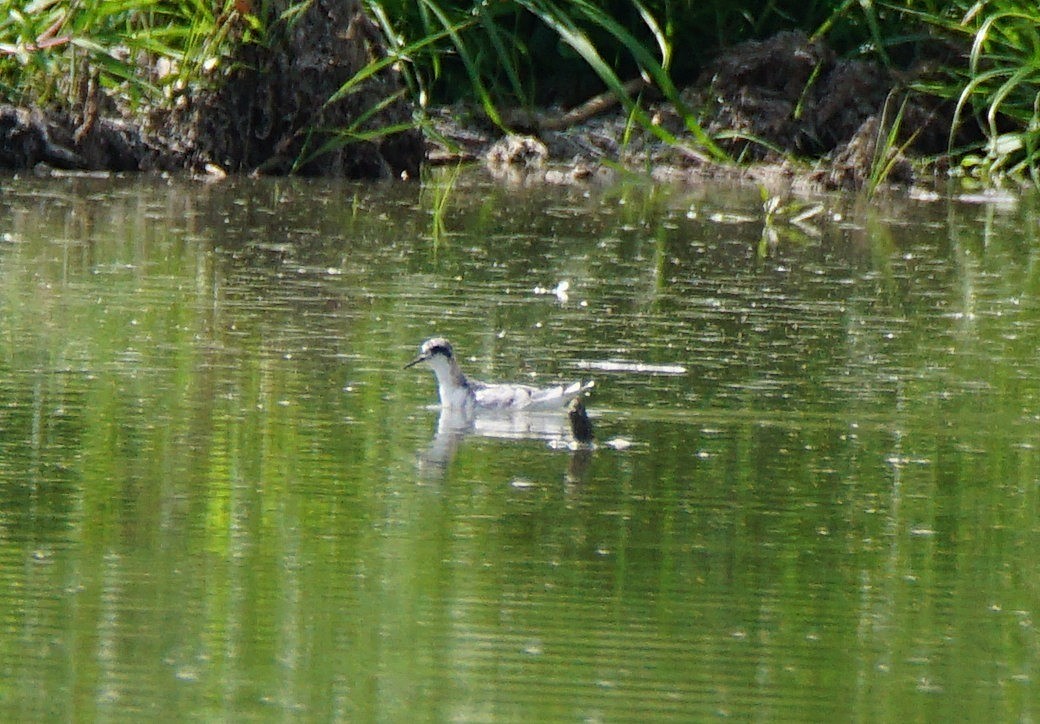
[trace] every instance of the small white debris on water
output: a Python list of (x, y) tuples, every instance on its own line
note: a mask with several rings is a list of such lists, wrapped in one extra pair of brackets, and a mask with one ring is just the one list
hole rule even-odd
[(569, 299), (568, 291), (570, 288), (570, 281), (565, 279), (557, 283), (556, 287), (550, 288), (541, 286), (537, 286), (532, 290), (535, 295), (554, 295), (560, 303), (566, 303)]
[(964, 203), (983, 204), (987, 204), (1006, 209), (1013, 209), (1018, 205), (1019, 197), (1009, 192), (995, 189), (974, 193), (964, 193), (956, 196), (956, 200)]
[(631, 372), (645, 374), (679, 375), (686, 374), (687, 370), (684, 366), (668, 364), (657, 364), (625, 361), (619, 360), (583, 360), (577, 362), (576, 366), (581, 369), (595, 370), (613, 372)]
[(740, 224), (758, 221), (758, 217), (731, 213), (723, 213), (719, 212), (710, 214), (709, 219), (711, 222), (719, 224)]
[(932, 202), (939, 201), (941, 198), (940, 194), (934, 191), (918, 187), (913, 187), (908, 191), (908, 196), (911, 200), (927, 202)]

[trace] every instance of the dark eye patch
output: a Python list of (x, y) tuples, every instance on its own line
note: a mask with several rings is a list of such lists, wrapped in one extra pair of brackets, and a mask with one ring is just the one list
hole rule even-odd
[(451, 348), (448, 346), (439, 344), (434, 346), (429, 349), (429, 353), (432, 357), (432, 355), (441, 354), (446, 357), (451, 358), (452, 354)]

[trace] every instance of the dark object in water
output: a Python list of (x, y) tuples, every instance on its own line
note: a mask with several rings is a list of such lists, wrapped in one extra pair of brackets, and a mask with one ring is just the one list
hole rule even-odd
[(594, 438), (592, 426), (581, 398), (575, 398), (568, 406), (567, 410), (573, 436), (576, 441), (580, 443), (590, 443)]

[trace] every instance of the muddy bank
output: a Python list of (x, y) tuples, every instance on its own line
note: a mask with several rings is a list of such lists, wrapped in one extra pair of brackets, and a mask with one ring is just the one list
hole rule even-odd
[[(341, 97), (335, 95), (359, 70), (387, 53), (378, 29), (363, 13), (358, 0), (314, 0), (290, 28), (273, 19), (269, 44), (241, 43), (226, 70), (173, 100), (171, 107), (131, 116), (101, 94), (92, 79), (81, 85), (70, 110), (46, 113), (0, 105), (0, 167), (115, 171), (186, 171), (194, 173), (300, 174), (356, 178), (416, 178), (421, 163), (441, 164), (481, 160), (497, 175), (516, 183), (581, 183), (609, 180), (624, 168), (668, 182), (697, 182), (719, 178), (776, 181), (813, 187), (855, 189), (871, 183), (883, 169), (886, 183), (912, 183), (915, 168), (905, 156), (938, 156), (946, 150), (953, 109), (903, 89), (923, 69), (896, 75), (874, 63), (839, 59), (828, 47), (797, 32), (782, 33), (764, 41), (746, 43), (724, 52), (682, 96), (682, 103), (702, 119), (702, 127), (734, 161), (722, 164), (703, 153), (671, 103), (653, 99), (654, 89), (638, 78), (626, 85), (629, 93), (651, 99), (648, 111), (663, 135), (634, 125), (613, 94), (602, 94), (571, 110), (504, 113), (512, 134), (493, 126), (478, 113), (459, 107), (431, 111), (433, 132), (424, 140), (416, 130), (382, 134), (378, 130), (408, 125), (414, 111), (390, 65)], [(269, 18), (276, 18), (289, 0), (272, 1)], [(666, 135), (679, 139), (679, 145), (661, 140)]]
[[(481, 159), (495, 175), (516, 182), (570, 183), (613, 178), (619, 168), (648, 174), (662, 181), (695, 183), (720, 178), (782, 183), (824, 189), (859, 189), (884, 168), (884, 182), (904, 185), (914, 182), (914, 157), (937, 157), (946, 152), (954, 107), (907, 90), (908, 82), (926, 72), (927, 64), (898, 76), (869, 61), (839, 59), (824, 43), (812, 42), (801, 32), (787, 32), (766, 40), (741, 44), (720, 55), (693, 86), (682, 92), (682, 102), (702, 118), (702, 127), (735, 162), (722, 164), (693, 149), (698, 147), (673, 105), (658, 101), (649, 108), (654, 121), (689, 147), (669, 145), (649, 131), (633, 128), (626, 111), (607, 94), (585, 104), (595, 111), (584, 116), (574, 111), (526, 114), (517, 135), (506, 135), (461, 109), (444, 109), (433, 115), (438, 134), (451, 143), (432, 143), (429, 158), (431, 163), (453, 163), (466, 159)], [(967, 128), (956, 140), (959, 145), (973, 140)]]
[[(385, 57), (386, 49), (379, 32), (363, 12), (360, 0), (313, 0), (290, 14), (293, 0), (270, 0), (258, 6), (265, 33), (264, 43), (242, 42), (249, 28), (244, 18), (234, 13), (226, 20), (233, 54), (204, 73), (193, 87), (176, 92), (163, 107), (132, 108), (103, 92), (96, 73), (87, 68), (79, 87), (65, 89), (70, 99), (61, 109), (27, 109), (0, 105), (0, 166), (19, 170), (39, 166), (92, 171), (184, 171), (219, 175), (227, 173), (296, 174), (376, 179), (417, 176), (425, 153), (421, 135), (413, 129), (390, 133), (380, 131), (409, 125), (414, 108), (405, 100), (401, 79), (389, 65), (336, 98), (336, 94), (364, 67)], [(161, 87), (164, 75), (176, 73), (170, 62), (160, 58), (135, 58), (144, 78)]]

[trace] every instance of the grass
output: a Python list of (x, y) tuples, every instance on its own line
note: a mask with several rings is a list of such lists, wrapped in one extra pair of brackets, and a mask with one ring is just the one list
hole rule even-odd
[[(439, 103), (476, 98), (487, 117), (502, 126), (502, 107), (552, 104), (572, 105), (605, 88), (616, 92), (635, 125), (674, 145), (688, 145), (704, 156), (724, 161), (725, 155), (703, 129), (695, 111), (685, 105), (677, 89), (692, 82), (716, 50), (746, 39), (764, 37), (781, 30), (799, 28), (848, 56), (869, 56), (898, 72), (926, 62), (938, 41), (953, 49), (938, 69), (913, 84), (912, 91), (950, 101), (956, 107), (948, 152), (964, 173), (992, 180), (1005, 176), (1029, 176), (1040, 182), (1040, 7), (1032, 0), (889, 0), (763, 1), (689, 3), (670, 0), (573, 1), (525, 0), (468, 3), (449, 0), (368, 0), (368, 5), (394, 38), (439, 37), (407, 57), (410, 79), (422, 103)], [(642, 99), (624, 92), (623, 81), (642, 74), (678, 111), (687, 131), (680, 140), (652, 124)], [(910, 146), (898, 133), (903, 117), (903, 105), (896, 110), (886, 106), (878, 147), (882, 150), (869, 174), (872, 189), (887, 178), (895, 153)], [(959, 148), (960, 130), (981, 126), (985, 142)]]
[[(58, 104), (75, 95), (85, 75), (92, 75), (111, 97), (130, 105), (159, 102), (171, 95), (171, 90), (202, 79), (204, 68), (213, 68), (227, 40), (227, 24), (213, 10), (212, 3), (196, 0), (157, 2), (153, 0), (125, 0), (118, 2), (47, 0), (0, 0), (0, 89), (7, 101), (40, 105)], [(149, 60), (164, 58), (167, 71), (162, 77), (141, 69), (156, 67)]]
[[(946, 64), (930, 78), (915, 85), (917, 91), (948, 100), (956, 105), (950, 135), (950, 154), (958, 159), (963, 173), (991, 182), (1003, 177), (1030, 177), (1035, 185), (1040, 181), (1040, 107), (1040, 6), (1030, 0), (1001, 0), (997, 2), (949, 2), (927, 10), (905, 8), (902, 13), (963, 50), (962, 61)], [(964, 126), (979, 127), (985, 140), (982, 144), (967, 148), (956, 148), (954, 140)]]
[[(751, 37), (760, 37), (794, 25), (840, 24), (840, 17), (852, 17), (848, 3), (822, 2), (746, 1), (742, 3), (686, 3), (667, 0), (627, 0), (620, 2), (529, 0), (464, 3), (441, 0), (367, 0), (369, 11), (381, 24), (399, 59), (406, 62), (409, 83), (421, 103), (475, 100), (486, 117), (504, 128), (502, 108), (560, 104), (570, 107), (605, 89), (614, 92), (633, 124), (672, 146), (683, 147), (696, 156), (724, 162), (728, 156), (704, 130), (695, 112), (683, 101), (678, 84), (691, 82), (714, 50)], [(685, 129), (681, 139), (653, 122), (641, 97), (626, 91), (626, 81), (642, 77), (677, 110)], [(423, 45), (419, 52), (400, 52), (403, 47), (415, 49), (420, 41), (407, 39), (436, 37), (441, 41)]]
[[(870, 56), (895, 69), (910, 66), (937, 38), (954, 50), (936, 71), (913, 83), (913, 91), (948, 100), (955, 109), (949, 152), (963, 173), (988, 180), (1009, 176), (1027, 176), (1040, 183), (1040, 7), (1032, 0), (744, 0), (740, 2), (655, 0), (363, 0), (388, 40), (388, 55), (358, 73), (330, 102), (355, 91), (365, 79), (391, 66), (401, 70), (410, 96), (422, 107), (468, 100), (492, 123), (505, 127), (506, 110), (558, 104), (569, 108), (604, 90), (615, 92), (632, 125), (701, 157), (728, 160), (714, 139), (705, 132), (696, 109), (687, 106), (679, 89), (693, 82), (719, 48), (797, 27), (848, 56)], [(265, 22), (291, 22), (302, 1), (271, 21), (250, 14), (252, 7), (269, 7), (255, 0), (119, 0), (0, 0), (0, 93), (6, 102), (43, 106), (75, 104), (88, 77), (126, 109), (173, 103), (181, 90), (216, 78), (236, 42), (263, 42)], [(667, 131), (651, 120), (646, 97), (626, 89), (639, 77), (676, 108), (682, 121), (681, 134)], [(966, 147), (957, 144), (958, 131), (978, 126), (985, 140)], [(360, 124), (341, 133), (342, 142), (367, 138)], [(872, 170), (872, 177), (884, 178), (884, 166)], [(894, 135), (884, 145), (898, 144)]]

